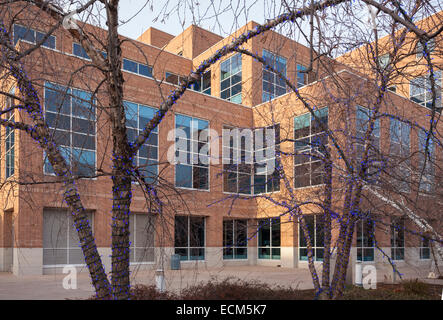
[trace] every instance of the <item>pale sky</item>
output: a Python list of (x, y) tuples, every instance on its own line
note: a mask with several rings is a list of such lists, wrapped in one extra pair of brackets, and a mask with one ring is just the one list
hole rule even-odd
[(196, 24), (215, 33), (225, 36), (242, 26), (248, 21), (254, 20), (260, 23), (264, 22), (266, 18), (270, 18), (279, 12), (275, 11), (273, 5), (270, 7), (269, 3), (274, 1), (256, 0), (245, 0), (237, 1), (215, 0), (211, 1), (203, 0), (199, 1), (193, 0), (151, 0), (147, 1), (143, 0), (124, 0), (120, 9), (120, 17), (122, 21), (119, 31), (122, 35), (135, 39), (151, 26), (174, 35), (178, 35), (191, 24)]

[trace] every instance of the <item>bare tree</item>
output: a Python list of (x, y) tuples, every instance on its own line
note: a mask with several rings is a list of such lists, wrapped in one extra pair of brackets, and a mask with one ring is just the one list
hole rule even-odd
[[(72, 13), (63, 12), (57, 1), (9, 1), (4, 9), (9, 19), (2, 22), (0, 40), (2, 51), (2, 95), (14, 101), (1, 112), (5, 115), (16, 109), (26, 115), (23, 121), (15, 121), (9, 117), (0, 121), (2, 126), (23, 131), (36, 141), (45, 154), (56, 175), (63, 184), (63, 197), (73, 215), (83, 253), (98, 297), (104, 299), (128, 299), (130, 286), (129, 269), (129, 221), (134, 175), (138, 178), (146, 195), (148, 206), (157, 211), (165, 210), (165, 203), (157, 193), (158, 187), (144, 180), (139, 168), (133, 165), (133, 158), (162, 120), (191, 85), (201, 78), (202, 74), (221, 58), (235, 52), (253, 57), (281, 78), (294, 94), (300, 104), (311, 116), (319, 131), (325, 133), (329, 143), (315, 141), (307, 154), (320, 160), (325, 188), (310, 195), (308, 199), (300, 199), (290, 176), (280, 161), (277, 166), (278, 176), (287, 191), (278, 197), (263, 195), (258, 196), (285, 210), (285, 215), (290, 215), (298, 219), (307, 244), (309, 266), (316, 292), (324, 298), (338, 298), (343, 291), (356, 221), (362, 218), (362, 203), (367, 191), (395, 209), (402, 200), (393, 200), (373, 187), (373, 174), (380, 171), (382, 153), (372, 142), (378, 119), (397, 115), (386, 112), (389, 81), (403, 72), (395, 67), (394, 61), (400, 61), (404, 53), (400, 52), (408, 32), (421, 43), (429, 73), (432, 94), (430, 125), (422, 124), (413, 126), (427, 133), (420, 179), (425, 175), (431, 140), (440, 147), (438, 125), (438, 87), (435, 81), (434, 63), (429, 56), (428, 41), (441, 35), (441, 28), (434, 26), (428, 30), (415, 25), (413, 18), (416, 14), (435, 12), (438, 7), (419, 1), (411, 1), (409, 11), (404, 10), (397, 1), (376, 2), (371, 0), (362, 1), (382, 16), (395, 45), (388, 66), (381, 66), (378, 39), (379, 28), (373, 24), (364, 43), (371, 54), (366, 61), (371, 72), (367, 79), (351, 72), (341, 72), (350, 68), (330, 58), (340, 44), (348, 42), (355, 48), (363, 43), (339, 35), (339, 29), (331, 29), (331, 23), (343, 27), (351, 20), (353, 29), (360, 28), (363, 23), (359, 18), (362, 8), (354, 8), (351, 1), (340, 0), (284, 2), (280, 13), (265, 23), (245, 32), (217, 51), (183, 79), (179, 86), (158, 105), (159, 110), (133, 141), (128, 138), (127, 118), (124, 101), (125, 91), (122, 69), (122, 44), (128, 40), (118, 36), (119, 16), (119, 0), (100, 1), (88, 0)], [(81, 177), (74, 175), (42, 111), (42, 98), (38, 93), (38, 82), (31, 80), (27, 73), (39, 48), (58, 30), (69, 33), (70, 37), (81, 45), (90, 60), (76, 70), (91, 68), (96, 74), (93, 92), (103, 96), (100, 106), (108, 120), (111, 140), (109, 148), (112, 153), (112, 173), (103, 170), (102, 174), (110, 175), (112, 180), (112, 268), (110, 280), (105, 272), (94, 239), (77, 181)], [(262, 57), (243, 48), (250, 39), (267, 33), (280, 25), (288, 25), (304, 35), (310, 51), (310, 65), (304, 72), (319, 80), (322, 93), (299, 90), (297, 85)], [(22, 13), (27, 17), (25, 10), (41, 13), (47, 14), (51, 19), (46, 32), (32, 45), (16, 46), (10, 28)], [(321, 284), (314, 262), (313, 242), (303, 214), (305, 206), (314, 206), (322, 210), (324, 225), (324, 258)], [(65, 19), (75, 13), (87, 13), (92, 17), (95, 9), (103, 9), (107, 30), (99, 32), (80, 22), (70, 23)], [(346, 107), (356, 102), (370, 110), (360, 136), (356, 136), (349, 121), (352, 117)], [(441, 233), (422, 216), (417, 217), (414, 210), (405, 209), (404, 214), (423, 226), (422, 230), (429, 233), (434, 242), (441, 244)], [(326, 119), (318, 114), (319, 107), (327, 105), (345, 118)], [(301, 156), (301, 150), (292, 151), (282, 148), (277, 153), (277, 160)], [(268, 125), (275, 125), (282, 116), (268, 110), (264, 115)], [(280, 143), (296, 143), (291, 132), (285, 132)], [(344, 123), (345, 128), (339, 132), (328, 124), (331, 120)], [(300, 21), (304, 16), (309, 18), (309, 32), (305, 34)], [(330, 273), (333, 248), (335, 248), (335, 267), (332, 279)], [(347, 148), (347, 142), (360, 146), (359, 151)], [(334, 223), (339, 229), (338, 237), (333, 237)], [(232, 201), (252, 197), (232, 196)], [(413, 206), (419, 206), (419, 201), (410, 199)], [(402, 123), (412, 121), (406, 117), (399, 119)], [(16, 91), (10, 92), (9, 87), (16, 87)]]

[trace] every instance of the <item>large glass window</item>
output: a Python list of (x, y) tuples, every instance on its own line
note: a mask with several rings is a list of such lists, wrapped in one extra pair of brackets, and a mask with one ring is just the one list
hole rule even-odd
[(295, 188), (319, 185), (324, 183), (324, 171), (323, 160), (324, 148), (328, 143), (328, 138), (327, 133), (323, 130), (328, 128), (328, 107), (314, 111), (318, 121), (309, 113), (296, 117), (294, 121), (295, 155), (294, 160)]
[(81, 45), (77, 43), (73, 43), (73, 55), (77, 56), (84, 59), (90, 60), (90, 58), (86, 51)]
[(205, 260), (205, 221), (204, 217), (179, 216), (175, 216), (175, 253), (180, 255), (181, 260)]
[[(94, 99), (90, 93), (82, 90), (68, 88), (63, 86), (46, 82), (45, 87), (45, 111), (46, 121), (61, 152), (74, 174), (82, 176), (91, 176), (95, 174), (96, 152), (96, 141), (95, 114)], [(53, 174), (54, 172), (52, 167), (47, 159), (45, 159), (45, 173)]]
[[(418, 77), (411, 80), (410, 85), (410, 100), (428, 108), (432, 108), (432, 99), (431, 82), (428, 75), (424, 76)], [(442, 79), (440, 70), (436, 70), (434, 73), (435, 80), (436, 98), (435, 104), (436, 108), (441, 108), (442, 106), (441, 91), (442, 93)]]
[(404, 226), (405, 228), (405, 223), (404, 219), (400, 218), (393, 218), (391, 221), (391, 260), (404, 260), (405, 235)]
[(199, 81), (196, 81), (192, 87), (193, 90), (196, 91), (201, 92), (205, 94), (211, 95), (211, 70), (208, 70), (202, 75)]
[(426, 260), (430, 259), (430, 240), (425, 238), (420, 238), (419, 256), (421, 260)]
[(391, 118), (390, 123), (390, 150), (391, 158), (395, 161), (392, 163), (391, 174), (393, 178), (392, 183), (399, 191), (406, 192), (410, 192), (410, 179), (411, 175), (410, 160), (410, 126), (406, 123), (394, 118)]
[[(380, 139), (380, 128), (379, 119), (376, 119), (374, 123), (374, 127), (370, 141), (369, 150), (367, 161), (367, 167), (366, 176), (368, 181), (372, 183), (377, 183), (377, 177), (380, 171), (378, 167), (378, 162), (380, 159), (379, 155)], [(361, 106), (357, 106), (356, 111), (356, 142), (355, 146), (356, 156), (356, 162), (357, 166), (361, 166), (361, 160), (363, 155), (364, 147), (364, 141), (366, 133), (368, 129), (369, 121), (373, 113), (372, 109), (366, 108)]]
[[(14, 45), (20, 40), (24, 40), (33, 44), (35, 44), (43, 39), (46, 35), (46, 33), (40, 32), (33, 29), (29, 28), (19, 25), (14, 24), (13, 31)], [(42, 47), (53, 49), (57, 48), (56, 47), (56, 36), (51, 35), (42, 43)]]
[(280, 216), (275, 218), (265, 219), (258, 219), (258, 258), (261, 259), (280, 259), (281, 249), (281, 235), (280, 228), (281, 230), (280, 221)]
[(356, 225), (357, 231), (356, 229), (357, 243), (357, 261), (374, 261), (374, 222), (368, 218), (359, 220)]
[(232, 220), (223, 220), (223, 259), (247, 259), (247, 220), (241, 219), (236, 219)]
[[(5, 172), (5, 177), (7, 178), (14, 175), (15, 167), (15, 130), (10, 127), (5, 127), (5, 155), (6, 159)], [(5, 114), (7, 120), (14, 122), (15, 120), (15, 110), (11, 110)], [(6, 97), (6, 101), (5, 110), (9, 109), (13, 107), (13, 101), (11, 97)], [(14, 88), (10, 90), (10, 94), (14, 94)]]
[(175, 184), (177, 187), (206, 190), (209, 190), (209, 148), (203, 148), (208, 142), (207, 128), (209, 130), (209, 122), (188, 116), (176, 114), (175, 118), (176, 134), (176, 141), (175, 145), (178, 162), (175, 166)]
[(239, 53), (235, 55), (222, 62), (220, 66), (221, 73), (220, 76), (221, 81), (220, 96), (223, 100), (224, 99), (231, 101), (235, 103), (241, 104), (242, 100), (242, 57)]
[(130, 235), (130, 262), (135, 263), (150, 262), (154, 262), (154, 216), (147, 214), (132, 213), (129, 217)]
[[(246, 194), (251, 194), (252, 186), (252, 152), (253, 154), (252, 147), (253, 135), (252, 130), (246, 129), (237, 129), (238, 135), (237, 137), (234, 133), (235, 128), (224, 127), (224, 130), (228, 130), (232, 133), (229, 137), (229, 141), (226, 141), (224, 134), (223, 137), (223, 192)], [(234, 159), (237, 159), (238, 164)], [(238, 139), (236, 143), (234, 141)]]
[[(323, 215), (305, 215), (304, 217), (310, 240), (313, 252), (313, 257), (314, 261), (323, 261), (324, 247), (324, 232)], [(304, 261), (308, 261), (308, 249), (307, 242), (302, 228), (299, 224), (299, 260)]]
[[(149, 137), (140, 149), (139, 149), (134, 163), (138, 168), (146, 183), (152, 184), (157, 180), (158, 174), (158, 127), (151, 132)], [(125, 101), (126, 120), (128, 139), (129, 141), (134, 142), (136, 138), (144, 129), (149, 122), (155, 115), (157, 109), (143, 105)]]
[[(64, 265), (68, 264), (77, 265), (85, 265), (84, 256), (79, 242), (78, 233), (74, 225), (73, 215), (68, 210), (62, 209), (44, 209), (43, 214), (43, 266), (49, 266)], [(92, 229), (93, 226), (92, 221), (92, 213), (87, 211), (87, 218)]]
[[(254, 131), (254, 194), (258, 194), (274, 192), (280, 190), (280, 172), (278, 168), (280, 164), (280, 161), (277, 155), (278, 155), (280, 144), (280, 124), (276, 124), (265, 128), (259, 128)], [(268, 130), (271, 134), (275, 132), (274, 145), (271, 145), (272, 141), (269, 141)]]
[(124, 58), (123, 59), (123, 70), (138, 74), (144, 76), (148, 77), (152, 77), (152, 71), (153, 71), (152, 67), (145, 64), (140, 63)]
[[(268, 101), (274, 98), (282, 95), (286, 93), (286, 84), (284, 80), (280, 78), (277, 74), (269, 69), (263, 64), (262, 77), (263, 75), (262, 90), (263, 88), (262, 97), (262, 102)], [(286, 58), (280, 56), (276, 54), (270, 52), (266, 50), (263, 50), (263, 58), (267, 64), (275, 70), (286, 76), (286, 68), (287, 62)]]
[(175, 74), (171, 72), (165, 72), (165, 81), (171, 84), (178, 85), (180, 85), (184, 80), (184, 78), (182, 76)]
[(305, 86), (307, 83), (308, 85), (308, 73), (304, 72), (308, 69), (306, 67), (300, 64), (297, 64), (297, 87), (299, 88)]
[(434, 180), (434, 169), (435, 145), (432, 137), (429, 140), (428, 148), (426, 153), (426, 148), (427, 132), (420, 129), (418, 134), (419, 142), (419, 155), (418, 153), (419, 160), (418, 164), (419, 166), (417, 171), (418, 175), (419, 185), (419, 190), (425, 192), (432, 192), (434, 188), (435, 181)]

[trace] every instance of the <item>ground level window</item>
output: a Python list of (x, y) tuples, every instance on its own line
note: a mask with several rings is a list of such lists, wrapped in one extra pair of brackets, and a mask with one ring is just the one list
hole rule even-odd
[(175, 216), (175, 253), (180, 255), (181, 260), (205, 260), (205, 222), (204, 217), (178, 216)]
[[(323, 261), (324, 243), (323, 216), (319, 215), (305, 215), (304, 217), (308, 232), (313, 252), (314, 261)], [(304, 261), (308, 261), (308, 251), (306, 238), (302, 229), (299, 224), (299, 260)]]
[(129, 218), (130, 234), (130, 262), (134, 263), (149, 262), (154, 262), (154, 216), (147, 214), (131, 214)]
[(420, 249), (419, 247), (420, 253), (420, 259), (422, 260), (426, 260), (430, 259), (430, 243), (429, 239), (422, 238), (420, 242)]
[[(62, 209), (45, 209), (43, 212), (43, 266), (73, 265), (83, 265), (85, 264), (83, 252), (79, 244), (78, 234), (74, 224), (73, 216), (68, 210)], [(92, 213), (88, 212), (87, 217), (92, 228)]]
[(265, 219), (260, 219), (258, 222), (258, 259), (280, 259), (281, 242), (280, 225), (280, 216), (275, 218)]
[(404, 219), (393, 219), (391, 225), (391, 259), (394, 260), (404, 260), (404, 248), (405, 244), (404, 231)]
[(357, 237), (357, 261), (374, 261), (374, 222), (369, 219), (363, 219), (357, 222), (357, 231), (356, 229)]
[(247, 259), (247, 220), (241, 219), (236, 220), (223, 220), (223, 259)]

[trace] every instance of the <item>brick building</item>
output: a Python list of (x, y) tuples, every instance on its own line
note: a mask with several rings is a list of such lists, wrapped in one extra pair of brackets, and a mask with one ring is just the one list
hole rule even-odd
[[(291, 193), (277, 173), (257, 175), (252, 166), (224, 166), (220, 164), (169, 164), (167, 156), (175, 138), (168, 135), (174, 127), (187, 131), (191, 154), (204, 155), (198, 147), (198, 140), (190, 133), (209, 128), (219, 133), (225, 128), (279, 128), (280, 151), (289, 153), (307, 148), (315, 141), (329, 143), (303, 104), (277, 75), (249, 56), (237, 53), (228, 55), (212, 65), (199, 82), (187, 91), (165, 118), (135, 159), (146, 180), (161, 185), (168, 209), (161, 217), (150, 210), (144, 194), (135, 182), (131, 210), (131, 265), (140, 268), (156, 268), (161, 265), (169, 266), (169, 257), (175, 253), (181, 255), (182, 267), (240, 265), (262, 265), (301, 268), (307, 268), (307, 248), (296, 221), (266, 197), (282, 202), (294, 196), (300, 202), (313, 201), (322, 195), (323, 179), (321, 161), (311, 157), (281, 157), (281, 163), (291, 187)], [(110, 127), (106, 117), (106, 97), (100, 89), (93, 95), (101, 80), (88, 66), (89, 55), (62, 29), (58, 29), (44, 43), (42, 48), (32, 53), (25, 64), (28, 75), (38, 87), (46, 119), (76, 174), (95, 177), (77, 181), (84, 206), (89, 211), (97, 246), (106, 268), (110, 269), (112, 182), (109, 176), (111, 161)], [(0, 271), (9, 271), (19, 275), (58, 272), (66, 264), (83, 265), (82, 254), (58, 184), (44, 153), (26, 133), (1, 127), (1, 177), (2, 183), (0, 222)], [(356, 136), (363, 131), (376, 88), (370, 83), (371, 66), (355, 63), (364, 50), (360, 49), (334, 60), (322, 57), (322, 66), (304, 74), (310, 63), (310, 49), (273, 31), (248, 40), (244, 48), (261, 56), (277, 70), (296, 83), (300, 93), (316, 107), (316, 114), (331, 131), (338, 132), (338, 141), (347, 147), (350, 135)], [(122, 46), (128, 135), (132, 139), (154, 114), (155, 110), (174, 87), (198, 65), (243, 32), (254, 28), (257, 24), (251, 21), (226, 39), (193, 24), (177, 37), (151, 27), (136, 40), (125, 41)], [(414, 66), (418, 73), (414, 79), (397, 78), (386, 95), (382, 111), (412, 120), (425, 126), (428, 120), (426, 88), (415, 86), (415, 79), (423, 76), (424, 71)], [(428, 271), (431, 265), (429, 244), (417, 238), (408, 243), (409, 235), (379, 226), (375, 231), (378, 245), (400, 266)], [(379, 150), (390, 150), (396, 144), (408, 144), (408, 153), (420, 150), (421, 134), (388, 118), (380, 118), (374, 138)], [(378, 266), (380, 278), (393, 272), (369, 235), (373, 231), (362, 222), (357, 228), (351, 259), (353, 265), (358, 261)], [(13, 25), (14, 44), (22, 50), (39, 41), (46, 27), (41, 21)], [(321, 265), (323, 241), (318, 207), (311, 204), (304, 207), (303, 213), (311, 216), (306, 220), (312, 232), (315, 259)], [(434, 219), (439, 217), (439, 206), (428, 200), (430, 196), (420, 195), (419, 208)], [(334, 178), (333, 207), (339, 209), (343, 204), (342, 182), (338, 173)], [(369, 210), (390, 211), (389, 207), (369, 193), (362, 202)], [(105, 35), (104, 30), (86, 24), (85, 29), (99, 39)], [(358, 141), (352, 140), (353, 147), (348, 150), (350, 158), (357, 159)], [(7, 117), (27, 121), (23, 111), (15, 111)], [(406, 141), (396, 139), (399, 130), (409, 130)], [(442, 161), (441, 148), (435, 148), (436, 161)], [(435, 179), (423, 188), (440, 186)], [(347, 95), (355, 97), (351, 103), (343, 103)], [(340, 164), (339, 155), (333, 152), (334, 159)], [(172, 196), (172, 189), (177, 190), (180, 196)], [(4, 107), (12, 102), (5, 98)], [(415, 50), (411, 45), (403, 50)], [(419, 163), (418, 157), (410, 161)]]

